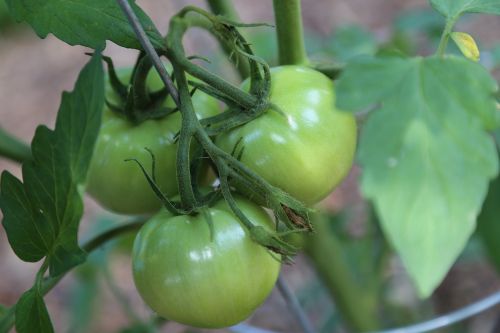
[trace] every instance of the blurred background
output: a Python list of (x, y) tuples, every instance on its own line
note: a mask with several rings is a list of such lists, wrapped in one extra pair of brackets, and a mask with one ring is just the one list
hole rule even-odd
[[(426, 0), (303, 0), (303, 13), (308, 52), (314, 60), (333, 59), (340, 63), (360, 54), (372, 54), (377, 51), (427, 55), (434, 52), (445, 21), (430, 9)], [(38, 123), (53, 127), (62, 90), (71, 90), (81, 68), (88, 59), (85, 48), (69, 46), (51, 36), (41, 41), (27, 25), (13, 23), (9, 18), (3, 0), (0, 4), (0, 126), (29, 143)], [(129, 256), (132, 237), (124, 237), (93, 254), (87, 263), (70, 274), (45, 298), (57, 332), (144, 332), (142, 322), (151, 315), (133, 287)], [(499, 277), (486, 258), (480, 244), (473, 237), (467, 249), (432, 298), (424, 301), (418, 299), (414, 289), (398, 259), (391, 255), (384, 271), (383, 294), (385, 301), (380, 310), (388, 326), (407, 324), (453, 310), (480, 298), (500, 288)], [(366, 244), (367, 224), (373, 223), (369, 208), (360, 198), (357, 187), (359, 170), (355, 168), (347, 180), (321, 205), (336, 221), (335, 231), (345, 246), (347, 259), (359, 277), (360, 287), (369, 276), (366, 272), (370, 244)], [(295, 264), (283, 268), (285, 278), (296, 294), (304, 308), (321, 332), (345, 332), (334, 302), (304, 255), (298, 255)], [(38, 266), (20, 261), (10, 249), (4, 230), (0, 227), (0, 304), (11, 306), (31, 286)], [(456, 30), (472, 33), (481, 48), (483, 64), (498, 74), (497, 67), (500, 63), (500, 18), (491, 16), (476, 16), (461, 20)], [(248, 322), (253, 325), (281, 332), (301, 332), (279, 293), (275, 292)], [(210, 57), (211, 68), (235, 82), (239, 79), (211, 36), (198, 30), (188, 32), (185, 42), (188, 52)], [(187, 4), (206, 6), (201, 0), (137, 0), (138, 4), (150, 15), (161, 31), (166, 32), (170, 16)], [(108, 214), (87, 197), (85, 217), (81, 224), (81, 241), (100, 231), (127, 218)], [(234, 0), (242, 22), (273, 22), (272, 2), (261, 0)], [(244, 30), (257, 53), (272, 64), (276, 62), (277, 55), (273, 28), (261, 27)], [(491, 332), (500, 309), (496, 308), (442, 332)], [(108, 43), (105, 54), (112, 57), (118, 66), (132, 66), (136, 53)], [(204, 332), (168, 322), (158, 329), (162, 332)], [(19, 177), (21, 171), (16, 164), (0, 159), (0, 170), (8, 170)], [(334, 213), (342, 209), (345, 218), (333, 217)]]

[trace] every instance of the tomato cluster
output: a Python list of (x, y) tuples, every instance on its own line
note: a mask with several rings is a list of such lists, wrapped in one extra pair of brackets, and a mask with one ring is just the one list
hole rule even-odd
[[(230, 326), (247, 318), (264, 300), (270, 292), (277, 278), (280, 267), (279, 258), (264, 247), (253, 241), (223, 199), (197, 214), (175, 216), (163, 210), (152, 217), (138, 233), (133, 250), (133, 273), (137, 289), (146, 303), (158, 314), (169, 319), (194, 326), (212, 328)], [(356, 143), (356, 124), (353, 116), (335, 109), (334, 87), (330, 79), (315, 70), (302, 66), (285, 66), (272, 69), (270, 99), (274, 107), (255, 119), (213, 139), (222, 150), (231, 153), (238, 144), (245, 148), (240, 161), (269, 183), (308, 205), (313, 205), (329, 194), (347, 174), (352, 164)], [(135, 164), (123, 162), (129, 158), (136, 158), (146, 167), (151, 161), (151, 156), (143, 147), (149, 148), (156, 157), (157, 183), (167, 198), (178, 194), (175, 160), (177, 146), (173, 139), (180, 128), (180, 113), (174, 113), (160, 120), (148, 120), (136, 126), (123, 117), (106, 108), (89, 176), (88, 192), (105, 207), (116, 212), (128, 214), (150, 214), (158, 211), (161, 205), (145, 178)], [(257, 204), (263, 202), (256, 192), (236, 182), (233, 186), (249, 200), (238, 196), (235, 203), (253, 224), (272, 231), (273, 223), (268, 214)], [(195, 93), (193, 100), (199, 118), (216, 114), (218, 105), (215, 101), (202, 93)], [(148, 80), (152, 90), (163, 86), (155, 73)], [(116, 101), (117, 97), (110, 88), (107, 94), (109, 101)], [(248, 89), (248, 83), (243, 83), (243, 89)], [(129, 70), (122, 75), (131, 75)]]

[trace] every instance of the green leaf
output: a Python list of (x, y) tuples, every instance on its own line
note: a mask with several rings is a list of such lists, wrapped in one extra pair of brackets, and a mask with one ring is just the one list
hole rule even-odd
[(500, 15), (500, 0), (430, 0), (431, 5), (439, 12), (444, 16), (448, 18), (457, 18), (465, 13), (480, 13)]
[(6, 171), (2, 173), (0, 188), (0, 207), (4, 214), (3, 223), (11, 246), (20, 259), (30, 262), (35, 262), (47, 255), (49, 259), (50, 274), (55, 277), (85, 260), (85, 254), (78, 245), (78, 225), (83, 212), (83, 206), (80, 187), (84, 182), (99, 129), (104, 99), (104, 77), (100, 54), (96, 54), (81, 72), (73, 93), (64, 93), (58, 114), (54, 132), (43, 125), (38, 127), (31, 145), (33, 160), (23, 164), (22, 172), (24, 184)]
[(354, 25), (338, 28), (330, 41), (328, 48), (332, 53), (332, 54), (337, 61), (345, 62), (359, 55), (374, 55), (377, 49), (377, 44), (372, 34), (361, 27)]
[(464, 247), (475, 227), (477, 217), (486, 194), (489, 182), (498, 172), (498, 156), (493, 140), (485, 130), (497, 127), (499, 123), (493, 94), (497, 89), (497, 84), (481, 66), (462, 58), (449, 57), (445, 58), (379, 59), (363, 59), (348, 65), (337, 86), (339, 104), (340, 108), (357, 111), (378, 105), (378, 109), (369, 115), (364, 126), (359, 147), (359, 160), (363, 168), (362, 181), (362, 190), (365, 196), (373, 200), (384, 231), (401, 257), (410, 274), (415, 281), (421, 296), (428, 296), (440, 282)]
[(42, 296), (37, 289), (33, 288), (24, 293), (18, 301), (16, 305), (15, 320), (16, 329), (18, 333), (31, 333), (35, 332), (40, 333), (50, 333), (54, 332), (53, 327)]
[(41, 215), (35, 212), (28, 197), (23, 184), (14, 176), (7, 171), (3, 171), (0, 184), (1, 196), (0, 206), (4, 216), (2, 223), (7, 233), (8, 239), (12, 248), (18, 257), (23, 260), (29, 262), (36, 262), (43, 258), (49, 251), (50, 246), (54, 241), (54, 235), (49, 222), (44, 219)]
[[(115, 0), (75, 0), (71, 1), (65, 0), (6, 0), (12, 15), (18, 21), (25, 21), (30, 24), (40, 37), (45, 38), (50, 32), (58, 38), (71, 45), (81, 45), (96, 49), (104, 49), (105, 41), (109, 40), (123, 47), (141, 49), (135, 34), (125, 15)], [(130, 3), (155, 47), (159, 48), (163, 47), (162, 37), (149, 17), (137, 6), (133, 0), (129, 0)]]

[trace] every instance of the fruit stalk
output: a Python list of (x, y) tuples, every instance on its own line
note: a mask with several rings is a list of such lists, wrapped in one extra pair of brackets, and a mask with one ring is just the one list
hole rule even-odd
[(1, 128), (0, 129), (0, 155), (9, 159), (16, 162), (22, 163), (32, 158), (31, 154), (31, 150), (29, 146), (23, 142), (16, 138), (11, 135)]
[(301, 0), (273, 0), (274, 13), (276, 25), (279, 56), (279, 61), (280, 65), (299, 64), (307, 64), (308, 62), (305, 46), (301, 13)]

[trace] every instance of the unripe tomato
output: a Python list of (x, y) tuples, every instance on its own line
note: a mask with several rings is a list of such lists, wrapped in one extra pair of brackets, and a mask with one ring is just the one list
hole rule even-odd
[[(304, 66), (284, 66), (272, 68), (270, 101), (279, 107), (284, 115), (271, 110), (254, 120), (221, 135), (216, 142), (223, 150), (230, 153), (241, 138), (240, 144), (244, 149), (241, 161), (271, 184), (283, 190), (306, 204), (314, 204), (327, 196), (348, 173), (352, 165), (356, 144), (356, 123), (353, 115), (335, 109), (335, 98), (333, 84), (330, 79), (321, 73)], [(250, 190), (237, 185), (242, 192), (249, 194)], [(247, 81), (243, 87), (249, 86)]]
[[(164, 194), (170, 197), (178, 193), (176, 178), (176, 152), (177, 146), (174, 142), (174, 137), (180, 129), (181, 115), (177, 112), (159, 120), (148, 120), (136, 125), (129, 121), (124, 117), (105, 107), (101, 127), (88, 175), (87, 192), (104, 207), (117, 213), (126, 214), (149, 214), (154, 213), (162, 206), (143, 174), (135, 163), (123, 161), (126, 159), (137, 158), (149, 172), (151, 164), (151, 156), (144, 148), (150, 149), (154, 153), (156, 160), (157, 183)], [(198, 116), (202, 118), (217, 114), (219, 109), (217, 101), (199, 90), (193, 97), (193, 104)], [(153, 91), (163, 88), (163, 84), (156, 71), (152, 70), (148, 77), (148, 87)], [(113, 104), (119, 104), (117, 96), (108, 84), (105, 97)], [(118, 73), (123, 82), (128, 82), (132, 69), (121, 69)], [(172, 100), (168, 98), (164, 105), (173, 106)]]
[[(192, 326), (207, 328), (217, 328), (231, 326), (247, 318), (265, 299), (271, 291), (277, 279), (280, 267), (278, 260), (271, 255), (267, 249), (252, 241), (243, 227), (224, 201), (207, 210), (213, 222), (213, 238), (211, 238), (210, 228), (203, 214), (192, 216), (185, 215), (172, 217), (170, 213), (162, 211), (149, 220), (140, 230), (134, 243), (132, 260), (134, 281), (137, 289), (145, 302), (162, 317)], [(244, 199), (237, 199), (237, 204), (246, 216), (256, 225), (263, 226), (271, 230), (274, 224), (264, 210), (253, 203)]]

